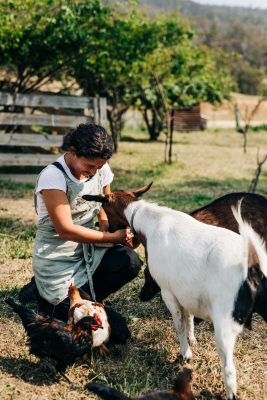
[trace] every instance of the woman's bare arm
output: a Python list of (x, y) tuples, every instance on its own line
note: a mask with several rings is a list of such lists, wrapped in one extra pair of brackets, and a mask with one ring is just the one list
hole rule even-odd
[[(103, 232), (108, 232), (109, 228), (109, 224), (107, 216), (103, 208), (101, 208), (98, 215), (99, 226), (99, 230)], [(111, 193), (111, 189), (110, 184), (103, 187), (103, 192), (105, 195)]]
[(49, 215), (56, 230), (60, 237), (64, 240), (69, 240), (84, 243), (115, 243), (128, 244), (131, 240), (132, 235), (129, 230), (124, 229), (111, 233), (98, 231), (74, 224), (72, 220), (71, 211), (66, 193), (60, 190), (50, 189), (45, 189), (41, 192)]

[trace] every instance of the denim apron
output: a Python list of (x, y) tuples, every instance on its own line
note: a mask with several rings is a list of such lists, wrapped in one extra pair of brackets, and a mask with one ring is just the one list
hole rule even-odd
[[(68, 287), (72, 283), (77, 287), (81, 287), (88, 281), (91, 291), (92, 297), (95, 298), (93, 286), (92, 276), (108, 248), (102, 247), (97, 247), (92, 244), (83, 244), (61, 239), (55, 229), (49, 216), (45, 216), (38, 221), (32, 263), (36, 284), (40, 295), (51, 304), (57, 305), (68, 296)], [(103, 192), (102, 181), (102, 172), (100, 168), (91, 180), (79, 184), (72, 181), (65, 172), (62, 171), (65, 177), (67, 186), (67, 195), (71, 209), (72, 219), (74, 224), (94, 229), (94, 220), (101, 207), (101, 203), (93, 202), (88, 202), (82, 199), (83, 194), (98, 194)]]

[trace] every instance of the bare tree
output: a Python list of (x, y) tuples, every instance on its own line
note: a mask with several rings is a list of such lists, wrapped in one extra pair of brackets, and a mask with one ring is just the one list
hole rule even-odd
[[(247, 105), (243, 116), (241, 115), (239, 105), (236, 101), (235, 106), (235, 111), (236, 127), (236, 131), (242, 134), (243, 136), (243, 150), (245, 154), (247, 151), (248, 133), (250, 129), (251, 125), (251, 123), (253, 119), (257, 113), (262, 103), (267, 100), (267, 96), (261, 96), (258, 101), (251, 111), (249, 109)], [(241, 125), (241, 118), (243, 121), (242, 127)]]
[(172, 155), (173, 137), (173, 133), (172, 112), (165, 97), (164, 91), (159, 79), (156, 74), (154, 74), (155, 80), (157, 84), (158, 90), (162, 100), (163, 107), (165, 111), (166, 119), (166, 132), (164, 156), (164, 162), (167, 163), (167, 161), (170, 165), (172, 162)]
[(249, 187), (249, 192), (254, 193), (255, 193), (257, 186), (259, 178), (262, 172), (262, 168), (267, 159), (267, 154), (264, 156), (262, 160), (260, 160), (259, 155), (259, 149), (258, 147), (257, 154), (257, 167), (255, 172), (255, 176), (252, 180)]

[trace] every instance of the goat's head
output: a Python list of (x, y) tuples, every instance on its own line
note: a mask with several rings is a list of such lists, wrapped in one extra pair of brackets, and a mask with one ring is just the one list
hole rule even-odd
[(129, 191), (116, 191), (110, 194), (104, 195), (86, 195), (82, 196), (84, 200), (90, 201), (94, 201), (102, 203), (102, 206), (107, 215), (109, 222), (110, 227), (112, 231), (125, 228), (130, 225), (129, 224), (124, 214), (125, 209), (131, 202), (136, 201), (146, 192), (151, 188), (152, 182), (148, 185), (135, 190)]

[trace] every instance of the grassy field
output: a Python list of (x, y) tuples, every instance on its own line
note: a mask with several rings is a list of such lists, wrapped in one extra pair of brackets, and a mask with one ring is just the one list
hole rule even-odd
[[(49, 370), (33, 356), (28, 354), (25, 335), (20, 322), (10, 311), (3, 301), (8, 295), (17, 298), (20, 287), (31, 278), (31, 254), (35, 230), (35, 218), (32, 199), (33, 185), (1, 181), (0, 186), (0, 257), (1, 261), (0, 278), (0, 302), (1, 306), (0, 327), (0, 398), (4, 400), (9, 399), (66, 399), (70, 400), (91, 399), (91, 395), (83, 390), (83, 385), (93, 379), (105, 382), (134, 396), (152, 389), (165, 389), (170, 386), (180, 367), (176, 360), (179, 349), (171, 318), (159, 296), (147, 303), (139, 303), (138, 295), (143, 282), (142, 274), (109, 299), (115, 308), (126, 316), (132, 333), (132, 340), (126, 345), (111, 349), (108, 357), (102, 358), (97, 352), (93, 356), (91, 368), (78, 362), (66, 372), (82, 388), (72, 390), (65, 381), (60, 378), (55, 379)], [(217, 197), (232, 191), (246, 191), (255, 172), (257, 147), (260, 147), (262, 156), (267, 152), (267, 133), (250, 133), (247, 154), (242, 154), (242, 136), (231, 131), (217, 131), (175, 135), (174, 154), (174, 164), (168, 165), (163, 164), (164, 152), (164, 142), (148, 143), (144, 134), (134, 134), (127, 132), (120, 144), (120, 152), (112, 158), (111, 165), (115, 175), (113, 188), (134, 188), (154, 181), (151, 191), (144, 195), (146, 199), (178, 209), (188, 211), (205, 204)], [(239, 338), (236, 346), (235, 359), (238, 376), (238, 398), (244, 400), (263, 400), (267, 398), (267, 333), (266, 326), (260, 318), (254, 316), (253, 331), (245, 331)], [(196, 335), (198, 342), (193, 348), (193, 359), (187, 366), (193, 369), (193, 390), (198, 399), (216, 399), (225, 398), (219, 359), (215, 346), (212, 325), (208, 322), (203, 322), (196, 327)], [(263, 171), (258, 187), (258, 192), (267, 195), (267, 174)], [(139, 248), (138, 253), (144, 258), (143, 249)]]

